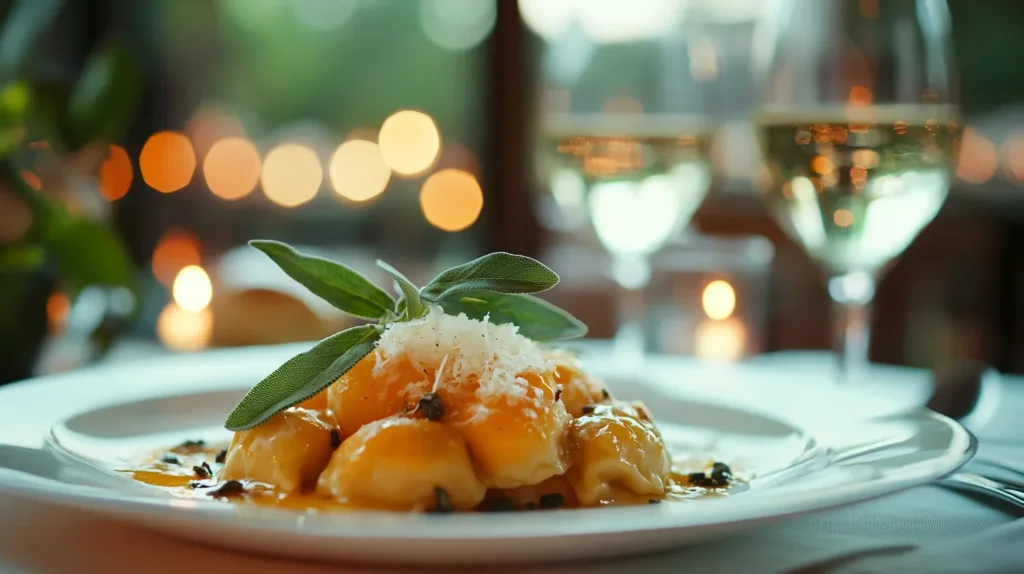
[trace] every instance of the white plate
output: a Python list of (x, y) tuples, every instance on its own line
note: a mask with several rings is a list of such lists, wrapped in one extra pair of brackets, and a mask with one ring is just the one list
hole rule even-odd
[(893, 410), (890, 402), (857, 392), (795, 382), (745, 366), (714, 366), (680, 359), (654, 358), (641, 374), (621, 374), (595, 354), (590, 369), (606, 378), (616, 396), (646, 401), (674, 450), (725, 461), (757, 477), (727, 497), (637, 507), (440, 516), (379, 512), (310, 514), (214, 501), (174, 498), (111, 472), (125, 455), (199, 436), (214, 439), (227, 412), (246, 389), (302, 346), (229, 350), (107, 366), (10, 385), (0, 392), (0, 490), (61, 504), (88, 508), (179, 537), (241, 550), (307, 559), (400, 564), (500, 564), (597, 558), (685, 546), (772, 520), (861, 501), (934, 480), (956, 469), (973, 455), (974, 439), (958, 424), (924, 409)]

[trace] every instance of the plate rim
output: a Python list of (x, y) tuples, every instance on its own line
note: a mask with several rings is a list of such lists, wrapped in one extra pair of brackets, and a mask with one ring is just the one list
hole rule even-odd
[[(839, 507), (876, 498), (927, 483), (956, 470), (970, 460), (977, 448), (977, 439), (955, 421), (921, 407), (903, 413), (942, 424), (952, 433), (941, 458), (946, 463), (939, 469), (902, 468), (893, 475), (859, 484), (847, 481), (841, 488), (803, 490), (798, 496), (783, 496), (735, 497), (700, 502), (701, 507), (715, 505), (719, 516), (702, 516), (698, 524), (692, 521), (693, 514), (706, 515), (710, 512), (688, 512), (688, 504), (647, 505), (635, 507), (570, 509), (544, 514), (544, 520), (530, 520), (528, 532), (506, 526), (510, 522), (520, 522), (513, 513), (436, 516), (375, 511), (351, 511), (307, 524), (298, 518), (311, 516), (293, 511), (268, 508), (239, 512), (240, 506), (202, 500), (182, 503), (172, 497), (128, 494), (129, 489), (117, 490), (84, 486), (32, 475), (0, 466), (0, 491), (54, 503), (149, 519), (182, 518), (185, 511), (189, 516), (209, 519), (248, 532), (280, 532), (285, 529), (316, 538), (367, 538), (401, 540), (468, 540), (523, 539), (672, 530), (762, 522)], [(45, 393), (49, 385), (67, 385), (98, 374), (127, 376), (135, 369), (167, 363), (168, 357), (135, 361), (121, 368), (107, 365), (66, 374), (25, 381), (0, 390), (0, 400), (16, 389), (19, 394)], [(163, 392), (124, 396), (65, 411), (56, 417), (62, 422), (87, 410), (149, 398), (191, 394), (187, 389), (172, 393), (165, 383)], [(192, 355), (203, 363), (226, 363), (232, 356), (270, 350), (281, 352), (296, 345), (259, 348), (220, 350)], [(814, 438), (814, 433), (788, 420), (733, 404), (722, 406), (760, 416), (769, 416), (791, 427), (800, 428)], [(690, 402), (707, 402), (704, 397), (693, 397)], [(0, 444), (10, 437), (0, 430)], [(117, 392), (109, 388), (105, 394), (108, 399)], [(603, 520), (589, 520), (597, 512)], [(505, 524), (499, 528), (493, 526), (497, 521)], [(871, 419), (859, 421), (871, 425)]]

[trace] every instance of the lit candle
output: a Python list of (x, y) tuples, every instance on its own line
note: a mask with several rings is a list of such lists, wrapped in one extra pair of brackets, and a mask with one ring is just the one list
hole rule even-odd
[(213, 329), (213, 316), (210, 306), (213, 294), (211, 281), (205, 270), (196, 265), (190, 265), (180, 270), (174, 281), (172, 291), (173, 300), (160, 313), (157, 323), (157, 334), (160, 341), (169, 348), (180, 351), (192, 351), (202, 349), (209, 345)]
[(745, 324), (737, 317), (733, 316), (736, 304), (735, 290), (726, 280), (716, 280), (707, 285), (702, 294), (702, 306), (706, 317), (699, 322), (695, 330), (694, 351), (696, 356), (709, 359), (729, 362), (739, 360), (744, 354), (746, 349), (747, 331)]

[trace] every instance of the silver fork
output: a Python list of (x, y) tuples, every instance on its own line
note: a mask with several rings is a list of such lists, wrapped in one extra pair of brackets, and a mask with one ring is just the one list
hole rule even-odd
[(1004, 481), (967, 472), (957, 472), (940, 480), (939, 484), (950, 488), (984, 494), (1011, 504), (1024, 510), (1024, 488)]

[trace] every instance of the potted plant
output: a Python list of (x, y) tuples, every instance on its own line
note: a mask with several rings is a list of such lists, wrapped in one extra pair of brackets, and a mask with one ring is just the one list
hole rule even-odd
[[(75, 78), (66, 82), (47, 81), (34, 72), (41, 68), (33, 58), (44, 35), (51, 29), (64, 5), (63, 0), (16, 0), (8, 4), (0, 26), (0, 384), (30, 376), (47, 332), (47, 302), (54, 289), (60, 289), (72, 301), (89, 286), (109, 287), (134, 295), (135, 271), (123, 242), (106, 221), (109, 208), (96, 192), (98, 170), (112, 142), (121, 136), (132, 116), (139, 94), (139, 71), (132, 54), (116, 39), (105, 40), (93, 51)], [(104, 320), (95, 332), (97, 348), (101, 352), (109, 346), (112, 323)]]

